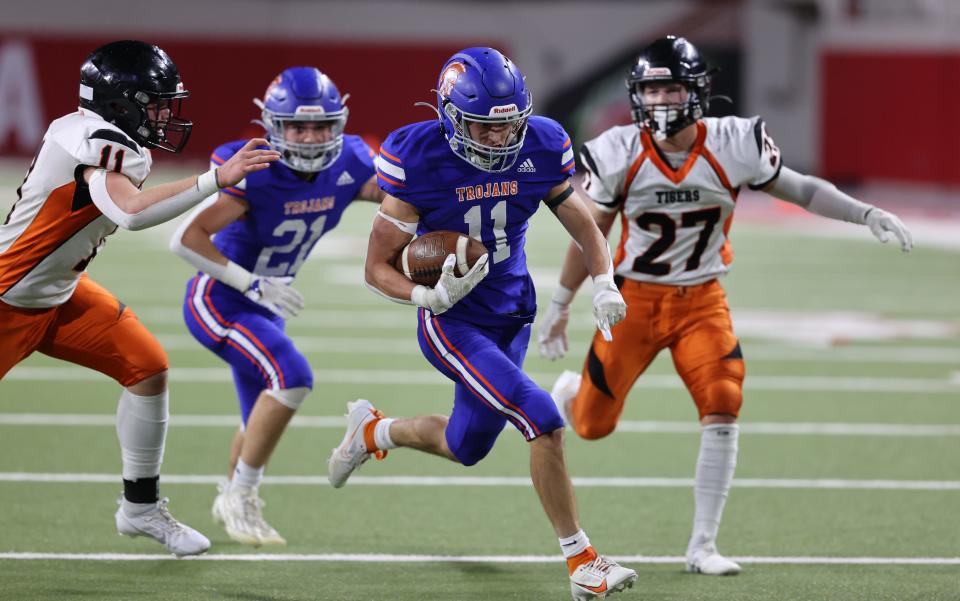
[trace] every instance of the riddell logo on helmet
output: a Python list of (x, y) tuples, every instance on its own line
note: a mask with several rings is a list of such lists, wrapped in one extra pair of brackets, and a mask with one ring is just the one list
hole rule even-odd
[(647, 69), (644, 75), (648, 77), (672, 77), (672, 73), (670, 69), (666, 67), (652, 67)]
[(465, 73), (465, 67), (463, 63), (455, 62), (447, 66), (440, 79), (438, 90), (441, 96), (448, 97), (458, 80), (460, 75)]
[(325, 109), (321, 106), (312, 106), (302, 105), (297, 107), (296, 114), (308, 113), (309, 114), (325, 114)]
[(508, 115), (515, 114), (519, 112), (518, 108), (516, 104), (509, 104), (511, 105), (496, 106), (492, 107), (488, 116), (504, 115)]

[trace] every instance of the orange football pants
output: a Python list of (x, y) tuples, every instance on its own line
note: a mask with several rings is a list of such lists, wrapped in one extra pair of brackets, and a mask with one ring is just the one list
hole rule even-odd
[(670, 348), (676, 370), (690, 392), (702, 418), (710, 414), (726, 414), (737, 416), (742, 402), (742, 386), (745, 370), (738, 341), (734, 334), (725, 292), (717, 280), (685, 287), (643, 283), (627, 279), (621, 285), (621, 292), (628, 306), (626, 318), (612, 329), (613, 341), (607, 342), (596, 332), (583, 369), (581, 387), (572, 402), (572, 415), (577, 433), (587, 439), (601, 438), (613, 431), (622, 412), (626, 397), (634, 383), (663, 348)]
[(0, 301), (0, 379), (4, 376), (12, 367), (35, 351), (87, 367), (110, 376), (124, 386), (130, 386), (166, 370), (168, 366), (166, 352), (131, 310), (121, 303), (104, 288), (92, 281), (84, 273), (74, 293), (66, 303), (49, 309), (35, 309), (17, 308)]

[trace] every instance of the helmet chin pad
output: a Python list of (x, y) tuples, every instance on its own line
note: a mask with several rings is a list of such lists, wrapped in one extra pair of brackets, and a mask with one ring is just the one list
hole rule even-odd
[(643, 122), (656, 138), (663, 139), (674, 135), (697, 121), (692, 115), (693, 111), (688, 103), (682, 104), (667, 104), (646, 106), (643, 110), (644, 115)]

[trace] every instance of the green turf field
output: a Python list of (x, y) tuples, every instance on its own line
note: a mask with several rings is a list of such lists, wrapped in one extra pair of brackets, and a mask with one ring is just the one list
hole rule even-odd
[[(0, 381), (0, 600), (96, 599), (261, 600), (569, 599), (568, 585), (553, 533), (529, 484), (527, 446), (514, 430), (506, 430), (489, 458), (469, 469), (409, 451), (393, 451), (385, 462), (370, 462), (340, 491), (325, 484), (326, 457), (340, 439), (346, 401), (368, 397), (390, 416), (448, 411), (452, 389), (418, 354), (413, 309), (382, 300), (361, 286), (361, 267), (373, 206), (351, 208), (339, 229), (323, 240), (296, 280), (309, 308), (288, 327), (317, 373), (317, 386), (273, 457), (261, 495), (269, 502), (264, 514), (290, 542), (286, 547), (254, 551), (231, 541), (208, 513), (237, 419), (229, 370), (190, 338), (179, 315), (188, 266), (165, 250), (172, 226), (113, 236), (88, 271), (138, 313), (171, 353), (171, 423), (161, 484), (175, 516), (208, 534), (214, 545), (206, 559), (173, 561), (152, 541), (117, 537), (112, 526), (119, 489), (119, 452), (111, 419), (120, 388), (103, 376), (35, 355)], [(922, 243), (909, 256), (863, 235), (825, 237), (744, 221), (734, 224), (735, 269), (725, 281), (747, 363), (740, 459), (720, 538), (722, 552), (743, 560), (744, 573), (731, 579), (684, 575), (681, 562), (692, 515), (691, 485), (699, 438), (694, 407), (674, 375), (668, 355), (659, 357), (628, 400), (620, 432), (593, 443), (568, 435), (568, 457), (585, 529), (600, 550), (639, 570), (639, 585), (622, 598), (681, 601), (960, 600), (960, 320), (960, 266), (957, 251), (937, 250)], [(550, 296), (565, 245), (561, 226), (545, 210), (532, 223), (527, 253), (544, 302)], [(553, 365), (530, 351), (526, 369), (547, 388), (561, 370), (579, 368), (591, 333), (588, 298), (578, 298), (571, 355)], [(0, 175), (0, 187), (11, 196), (22, 175)]]

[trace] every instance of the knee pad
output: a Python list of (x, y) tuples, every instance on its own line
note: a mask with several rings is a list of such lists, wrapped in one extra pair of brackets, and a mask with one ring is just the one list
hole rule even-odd
[(298, 410), (309, 393), (311, 388), (303, 387), (295, 387), (297, 388), (277, 389), (270, 389), (263, 391), (282, 405), (294, 411)]

